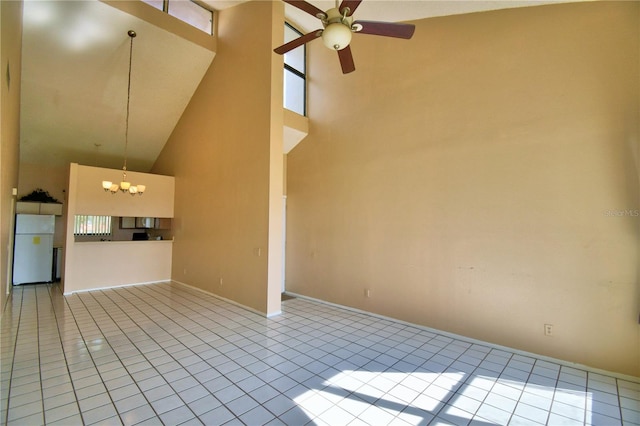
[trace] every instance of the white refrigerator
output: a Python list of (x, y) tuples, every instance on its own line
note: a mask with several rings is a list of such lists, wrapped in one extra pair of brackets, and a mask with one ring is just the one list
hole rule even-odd
[(55, 215), (48, 215), (17, 214), (16, 221), (14, 250), (13, 285), (42, 282), (52, 282), (53, 245), (53, 240), (55, 224)]

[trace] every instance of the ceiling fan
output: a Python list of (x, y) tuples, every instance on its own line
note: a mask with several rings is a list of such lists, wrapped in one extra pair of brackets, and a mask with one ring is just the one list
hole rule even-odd
[(326, 47), (337, 51), (343, 74), (349, 73), (355, 70), (353, 58), (349, 44), (353, 33), (358, 33), (409, 39), (413, 36), (415, 26), (410, 24), (370, 21), (353, 21), (353, 14), (363, 0), (342, 0), (339, 6), (336, 0), (336, 7), (325, 12), (313, 5), (303, 0), (282, 0), (285, 2), (319, 19), (323, 25), (323, 29), (319, 29), (304, 35), (273, 50), (280, 55), (306, 43), (321, 37)]

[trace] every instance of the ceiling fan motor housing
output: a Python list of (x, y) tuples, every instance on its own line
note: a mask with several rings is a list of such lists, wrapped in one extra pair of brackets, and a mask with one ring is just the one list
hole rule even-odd
[(341, 50), (348, 46), (352, 37), (352, 32), (351, 28), (353, 17), (342, 15), (337, 8), (327, 10), (327, 18), (323, 21), (324, 29), (322, 36), (323, 42), (326, 47), (333, 50)]

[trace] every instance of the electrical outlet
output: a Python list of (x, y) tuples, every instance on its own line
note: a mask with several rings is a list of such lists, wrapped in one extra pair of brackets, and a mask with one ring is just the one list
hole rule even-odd
[(545, 336), (553, 336), (553, 325), (551, 324), (545, 324), (544, 327), (544, 332)]
[(223, 284), (223, 280), (222, 276), (219, 280), (219, 285), (222, 286)]
[(369, 289), (365, 289), (364, 292), (365, 297), (370, 298), (371, 296), (371, 290)]

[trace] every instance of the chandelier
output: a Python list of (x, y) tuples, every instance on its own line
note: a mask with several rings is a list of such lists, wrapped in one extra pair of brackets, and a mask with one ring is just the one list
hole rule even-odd
[(105, 192), (110, 192), (114, 195), (119, 190), (123, 193), (130, 193), (132, 196), (136, 194), (141, 195), (145, 192), (146, 186), (141, 184), (133, 185), (128, 181), (126, 176), (127, 168), (127, 156), (128, 142), (129, 120), (130, 102), (131, 82), (132, 56), (133, 44), (133, 40), (137, 35), (135, 31), (129, 30), (127, 33), (130, 38), (130, 53), (129, 58), (128, 81), (126, 113), (125, 136), (125, 141), (124, 160), (122, 181), (118, 184), (106, 180), (102, 181), (102, 187)]

